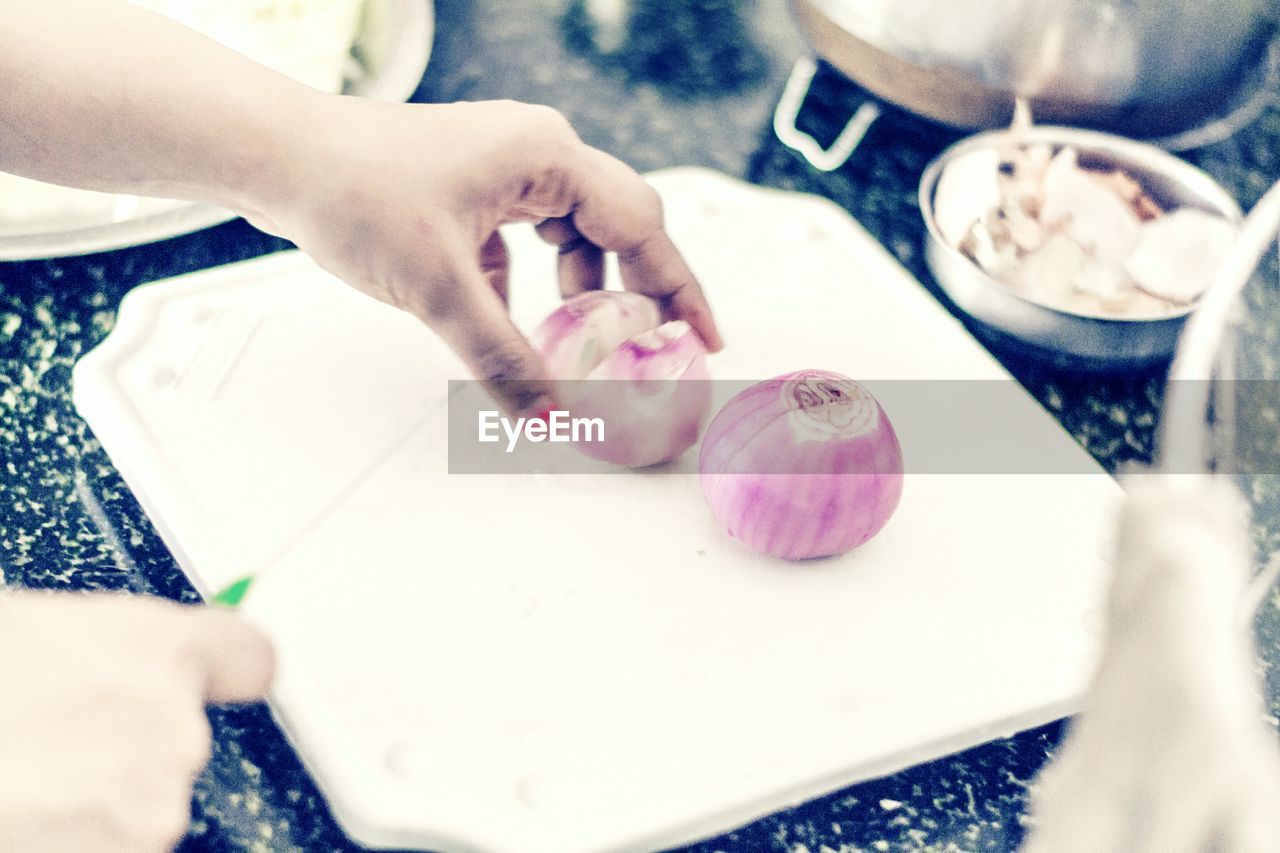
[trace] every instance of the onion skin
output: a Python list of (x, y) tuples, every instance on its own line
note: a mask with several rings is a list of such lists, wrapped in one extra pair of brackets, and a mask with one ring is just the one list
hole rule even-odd
[(696, 333), (684, 321), (675, 321), (626, 341), (591, 372), (570, 405), (575, 416), (601, 417), (607, 426), (604, 442), (581, 443), (578, 448), (590, 457), (630, 467), (644, 467), (674, 459), (695, 444), (710, 413), (711, 394), (705, 349)]
[(573, 445), (588, 457), (628, 467), (645, 467), (673, 459), (695, 444), (710, 413), (711, 392), (705, 347), (696, 333), (684, 320), (662, 323), (657, 303), (642, 295), (613, 291), (596, 291), (572, 298), (550, 315), (530, 337), (535, 347), (542, 353), (552, 378), (559, 380), (559, 396), (574, 418), (599, 418), (604, 424), (604, 441), (578, 441)]
[(615, 291), (590, 291), (567, 300), (544, 320), (531, 335), (531, 343), (542, 356), (552, 379), (572, 380), (585, 378), (596, 366), (630, 338), (655, 328), (662, 323), (657, 303), (647, 297), (637, 294)]
[(731, 399), (714, 418), (705, 435), (699, 459), (700, 483), (711, 510), (730, 535), (764, 554), (791, 560), (828, 556), (847, 552), (865, 543), (883, 528), (901, 501), (904, 468), (900, 445), (886, 414), (870, 393), (848, 377), (826, 371), (811, 370), (788, 374), (752, 386)]

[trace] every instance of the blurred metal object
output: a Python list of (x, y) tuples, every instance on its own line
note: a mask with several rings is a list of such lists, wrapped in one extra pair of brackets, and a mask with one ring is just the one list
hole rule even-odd
[[(57, 222), (42, 221), (29, 227), (0, 222), (0, 261), (27, 260), (80, 255), (150, 243), (197, 231), (235, 219), (237, 214), (209, 204), (118, 195), (114, 209), (88, 216), (71, 214)], [(363, 29), (352, 50), (353, 71), (343, 93), (383, 101), (403, 101), (412, 97), (428, 65), (434, 37), (434, 6), (431, 0), (367, 0)]]
[(1267, 601), (1280, 577), (1280, 550), (1274, 532), (1280, 498), (1280, 445), (1277, 441), (1278, 420), (1265, 414), (1280, 404), (1280, 367), (1275, 346), (1276, 306), (1280, 299), (1280, 183), (1274, 184), (1249, 211), (1233, 248), (1181, 334), (1165, 388), (1164, 407), (1157, 437), (1159, 471), (1167, 475), (1202, 472), (1233, 481), (1253, 504), (1253, 519), (1266, 563), (1250, 582), (1247, 611), (1250, 617)]
[(1276, 183), (1252, 208), (1233, 249), (1179, 340), (1176, 355), (1170, 367), (1169, 380), (1159, 437), (1161, 469), (1167, 472), (1186, 472), (1231, 466), (1232, 460), (1223, 458), (1234, 445), (1234, 422), (1225, 425), (1229, 433), (1212, 439), (1208, 436), (1205, 416), (1210, 407), (1213, 382), (1257, 377), (1235, 377), (1231, 359), (1225, 363), (1232, 375), (1222, 377), (1223, 355), (1230, 355), (1230, 327), (1243, 295), (1265, 253), (1275, 249), (1280, 228), (1280, 183)]
[(1272, 45), (1279, 21), (1276, 6), (1268, 0), (1229, 0), (1223, 3), (1202, 3), (1191, 0), (790, 0), (794, 17), (817, 55), (874, 95), (932, 120), (962, 128), (992, 128), (1008, 124), (1016, 98), (1026, 98), (1039, 121), (1112, 131), (1179, 150), (1224, 138), (1257, 115), (1275, 95), (1268, 83), (1280, 78), (1280, 60)]
[(1149, 195), (1166, 208), (1189, 206), (1217, 213), (1237, 223), (1243, 218), (1239, 207), (1230, 194), (1202, 171), (1183, 160), (1152, 145), (1094, 131), (1050, 126), (1036, 126), (1022, 131), (994, 131), (972, 136), (948, 148), (926, 168), (919, 189), (919, 204), (927, 230), (925, 259), (940, 287), (960, 309), (979, 322), (1049, 352), (1064, 355), (1079, 364), (1107, 369), (1122, 368), (1151, 362), (1171, 355), (1190, 308), (1158, 319), (1124, 319), (1069, 312), (1035, 302), (994, 279), (944, 239), (934, 217), (934, 192), (943, 169), (954, 159), (974, 150), (1040, 143), (1077, 148), (1082, 161), (1098, 168), (1118, 167), (1138, 181)]

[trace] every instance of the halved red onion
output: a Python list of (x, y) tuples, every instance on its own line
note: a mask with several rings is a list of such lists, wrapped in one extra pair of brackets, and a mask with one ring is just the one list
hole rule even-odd
[(788, 374), (752, 386), (731, 399), (714, 418), (703, 440), (699, 462), (701, 487), (713, 513), (732, 536), (763, 553), (788, 559), (800, 559), (844, 553), (866, 542), (883, 528), (899, 504), (903, 486), (903, 457), (896, 435), (880, 404), (866, 389), (846, 376), (826, 371), (809, 370)]
[(650, 298), (634, 293), (614, 291), (589, 291), (566, 300), (534, 330), (530, 340), (542, 356), (552, 377), (561, 380), (582, 379), (629, 338), (655, 328), (662, 323), (658, 305)]
[(570, 298), (544, 321), (530, 338), (542, 354), (552, 377), (560, 380), (561, 401), (574, 417), (598, 418), (604, 423), (604, 440), (576, 442), (575, 446), (584, 454), (600, 460), (631, 467), (644, 467), (673, 459), (695, 444), (710, 411), (711, 392), (704, 345), (690, 326), (681, 320), (662, 324), (658, 305), (647, 297), (626, 292), (596, 291)]

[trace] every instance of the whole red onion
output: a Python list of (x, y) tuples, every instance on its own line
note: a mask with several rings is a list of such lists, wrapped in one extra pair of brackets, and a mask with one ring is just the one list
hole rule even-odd
[(879, 403), (865, 388), (841, 374), (808, 369), (755, 384), (730, 400), (714, 418), (703, 440), (699, 462), (701, 487), (713, 513), (731, 535), (763, 553), (788, 559), (800, 559), (844, 553), (866, 542), (886, 524), (899, 503), (903, 486), (903, 456), (895, 433)]

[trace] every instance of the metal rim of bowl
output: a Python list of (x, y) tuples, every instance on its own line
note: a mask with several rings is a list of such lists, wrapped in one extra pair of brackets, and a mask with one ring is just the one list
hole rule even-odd
[[(967, 137), (949, 146), (929, 163), (922, 175), (918, 190), (918, 203), (929, 236), (943, 252), (966, 265), (991, 283), (1016, 300), (1069, 321), (1080, 320), (1121, 325), (1145, 324), (1182, 319), (1195, 310), (1204, 294), (1181, 309), (1155, 316), (1120, 317), (1106, 314), (1071, 311), (1030, 298), (988, 274), (957, 248), (944, 239), (936, 224), (933, 213), (933, 195), (943, 168), (952, 160), (971, 151), (994, 147), (1015, 139), (1018, 144), (1043, 143), (1060, 146), (1071, 145), (1081, 151), (1106, 151), (1118, 161), (1137, 164), (1151, 163), (1143, 168), (1147, 171), (1159, 171), (1173, 178), (1193, 193), (1214, 203), (1216, 210), (1238, 225), (1243, 221), (1243, 214), (1238, 203), (1219, 183), (1202, 170), (1177, 156), (1154, 145), (1103, 132), (1055, 125), (1039, 125), (1018, 132), (1007, 129), (984, 132)], [(947, 291), (946, 282), (938, 281), (941, 287)], [(1010, 329), (1006, 332), (1022, 337)]]
[[(237, 213), (203, 202), (179, 202), (169, 209), (135, 218), (69, 228), (62, 230), (50, 229), (0, 237), (0, 262), (41, 260), (62, 257), (73, 257), (149, 244), (203, 230), (239, 218)], [(432, 0), (381, 0), (388, 8), (397, 38), (377, 72), (350, 93), (380, 101), (404, 101), (413, 96), (429, 63), (434, 36), (434, 5)]]
[(1207, 432), (1204, 418), (1211, 396), (1209, 384), (1215, 376), (1215, 361), (1223, 348), (1234, 311), (1264, 254), (1278, 241), (1277, 230), (1280, 226), (1280, 182), (1276, 182), (1256, 204), (1246, 218), (1236, 243), (1201, 302), (1200, 309), (1190, 317), (1180, 336), (1169, 371), (1164, 410), (1158, 429), (1156, 447), (1160, 466), (1167, 473), (1180, 473), (1206, 469)]

